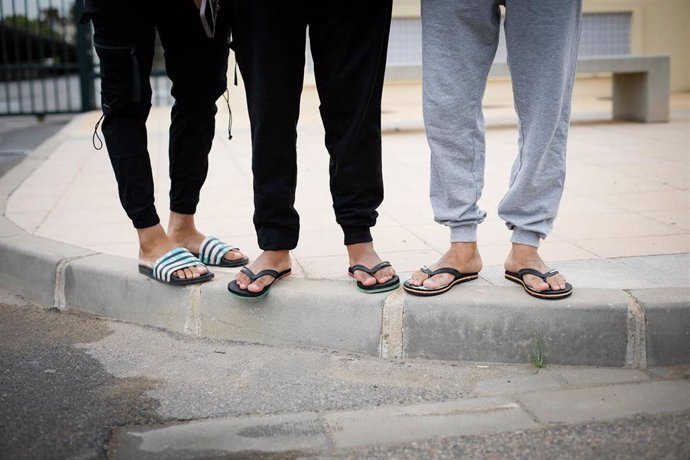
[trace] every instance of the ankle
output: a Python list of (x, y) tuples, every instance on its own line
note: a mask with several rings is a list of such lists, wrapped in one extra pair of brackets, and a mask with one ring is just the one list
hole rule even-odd
[(450, 244), (451, 246), (446, 254), (451, 257), (461, 260), (469, 260), (474, 259), (480, 257), (478, 247), (476, 242), (455, 242)]
[(195, 226), (194, 215), (192, 214), (183, 214), (171, 211), (169, 220), (168, 229), (168, 234), (194, 233), (198, 231)]
[(373, 242), (366, 242), (364, 243), (355, 243), (357, 244), (346, 245), (346, 249), (349, 257), (351, 261), (362, 257), (366, 255), (375, 254)]
[(516, 259), (535, 258), (539, 258), (538, 252), (538, 248), (533, 246), (516, 243), (513, 243), (510, 252), (509, 257)]
[(507, 257), (504, 265), (507, 270), (516, 271), (526, 268), (544, 269), (545, 265), (538, 252), (538, 248), (533, 246), (513, 243), (511, 250)]
[(138, 237), (139, 241), (140, 251), (144, 253), (151, 252), (162, 245), (169, 244), (169, 239), (160, 224), (155, 226), (137, 230)]
[(285, 263), (285, 261), (290, 261), (290, 250), (264, 250), (259, 258), (266, 262), (268, 265), (274, 264), (278, 264)]

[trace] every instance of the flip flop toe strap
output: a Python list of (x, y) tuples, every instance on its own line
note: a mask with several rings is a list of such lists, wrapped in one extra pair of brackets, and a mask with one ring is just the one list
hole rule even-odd
[(267, 269), (263, 270), (257, 273), (255, 273), (247, 267), (243, 267), (240, 271), (248, 277), (252, 283), (258, 279), (264, 276), (270, 276), (276, 279), (281, 275), (277, 270)]
[(199, 258), (202, 263), (217, 265), (221, 263), (225, 255), (229, 252), (239, 249), (235, 247), (223, 242), (217, 238), (212, 236), (207, 236), (201, 244), (199, 252)]
[(170, 282), (175, 272), (181, 269), (204, 265), (187, 250), (183, 248), (175, 248), (162, 256), (153, 264), (153, 275), (155, 278)]
[(519, 271), (518, 275), (520, 279), (524, 279), (524, 276), (528, 274), (541, 278), (542, 280), (546, 282), (546, 279), (555, 275), (560, 271), (553, 269), (545, 273), (539, 272), (537, 269), (526, 268)]
[(435, 270), (431, 270), (428, 266), (424, 266), (419, 269), (424, 273), (430, 278), (433, 276), (441, 274), (449, 274), (455, 277), (455, 278), (459, 278), (463, 276), (461, 272), (457, 270), (450, 267), (443, 267)]
[(367, 267), (363, 265), (359, 264), (352, 266), (349, 270), (353, 275), (355, 271), (362, 271), (372, 276), (378, 271), (383, 268), (390, 267), (391, 263), (388, 261), (383, 261), (378, 264), (372, 267)]

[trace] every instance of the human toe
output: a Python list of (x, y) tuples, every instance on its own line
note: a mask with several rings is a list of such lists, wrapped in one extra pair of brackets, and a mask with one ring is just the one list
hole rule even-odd
[(380, 270), (375, 273), (375, 277), (378, 284), (383, 284), (391, 280), (395, 274), (395, 272), (392, 268), (388, 267), (385, 268)]
[(377, 281), (376, 278), (362, 271), (356, 270), (354, 274), (354, 278), (365, 286), (370, 286), (375, 285)]
[(229, 261), (233, 261), (242, 259), (244, 257), (243, 253), (238, 250), (232, 250), (227, 252), (224, 256), (225, 259)]
[(527, 275), (524, 280), (527, 285), (534, 290), (541, 292), (547, 290), (551, 287), (549, 283), (546, 282), (542, 279), (531, 275)]

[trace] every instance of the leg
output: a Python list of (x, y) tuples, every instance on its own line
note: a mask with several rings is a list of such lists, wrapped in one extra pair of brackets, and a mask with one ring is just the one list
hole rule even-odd
[[(169, 154), (170, 162), (169, 172), (171, 181), (170, 196), (170, 217), (168, 235), (173, 241), (195, 253), (199, 253), (199, 247), (205, 236), (196, 229), (194, 219), (201, 189), (206, 179), (208, 168), (208, 158), (215, 131), (216, 100), (226, 91), (229, 44), (229, 11), (223, 9), (219, 12), (215, 37), (211, 39), (207, 37), (198, 18), (198, 12), (193, 2), (160, 2), (156, 17), (157, 27), (165, 53), (166, 71), (172, 82), (171, 93), (175, 100), (171, 113)], [(228, 260), (239, 260), (245, 257), (237, 251), (230, 251), (224, 256)]]
[[(104, 117), (102, 128), (108, 152), (116, 177), (121, 202), (138, 233), (140, 245), (139, 257), (141, 263), (150, 266), (161, 256), (176, 246), (168, 239), (160, 225), (154, 204), (153, 181), (149, 155), (147, 149), (147, 136), (145, 123), (151, 106), (151, 89), (149, 81), (153, 56), (154, 34), (153, 12), (132, 2), (120, 2), (113, 0), (109, 2), (89, 2), (87, 6), (94, 25), (94, 43), (101, 65), (102, 105)], [(178, 278), (198, 277), (208, 272), (204, 266), (176, 271)]]
[(483, 221), (487, 214), (476, 206), (483, 188), (484, 162), (484, 124), (481, 105), (487, 77), (497, 49), (500, 19), (499, 6), (496, 0), (476, 0), (459, 2), (451, 0), (423, 0), (422, 5), (423, 47), (423, 101), (425, 125), (431, 152), (431, 201), (436, 221), (451, 228), (451, 242), (475, 242), (477, 225)]
[(229, 49), (228, 44), (229, 23), (223, 10), (219, 12), (215, 38), (209, 39), (205, 34), (193, 2), (174, 1), (162, 3), (157, 13), (157, 26), (165, 54), (166, 71), (172, 82), (171, 94), (175, 100), (171, 111), (170, 142), (169, 146), (171, 187), (170, 192), (170, 210), (182, 214), (195, 214), (200, 192), (207, 175), (209, 154), (215, 131), (216, 102), (226, 90), (226, 79)]
[(296, 158), (296, 129), (303, 78), (306, 23), (302, 13), (302, 2), (287, 2), (276, 0), (236, 0), (233, 4), (233, 31), (236, 55), (245, 85), (252, 133), (252, 166), (254, 177), (254, 199), (255, 209), (254, 220), (260, 248), (266, 250), (291, 250), (297, 245), (299, 230), (299, 217), (294, 207), (297, 171)]
[[(299, 115), (299, 105), (302, 88), (305, 56), (306, 26), (303, 1), (286, 2), (278, 0), (234, 0), (232, 6), (232, 25), (236, 56), (245, 86), (252, 133), (252, 168), (254, 176), (254, 220), (259, 246), (264, 251), (249, 268), (255, 273), (268, 268), (281, 272), (291, 266), (289, 251), (297, 246), (299, 234), (299, 217), (294, 207), (297, 173), (296, 150), (296, 127)], [(253, 282), (241, 272), (237, 277), (238, 287), (259, 293), (266, 284), (273, 282), (273, 277), (263, 277)]]
[[(556, 0), (540, 0), (531, 2), (507, 2), (505, 27), (508, 55), (520, 127), (519, 154), (513, 166), (509, 190), (499, 205), (498, 213), (512, 231), (513, 249), (505, 264), (507, 269), (535, 268), (543, 272), (549, 271), (537, 253), (538, 243), (550, 233), (563, 191), (566, 162), (565, 158), (571, 101), (580, 31), (581, 0), (564, 3)], [(561, 289), (566, 285), (562, 274), (543, 280), (531, 276), (529, 282), (535, 289)]]
[[(481, 105), (487, 77), (497, 49), (500, 21), (498, 0), (476, 0), (459, 2), (452, 0), (422, 0), (423, 51), (423, 100), (425, 125), (431, 153), (431, 166), (430, 197), (436, 221), (451, 228), (451, 248), (432, 268), (451, 267), (463, 272), (477, 272), (483, 267), (476, 246), (477, 226), (487, 215), (476, 205), (482, 193), (484, 178), (484, 124)], [(416, 272), (412, 280), (413, 284), (434, 288), (447, 284), (453, 278), (447, 274), (436, 275), (432, 278), (421, 272)]]
[(378, 215), (376, 209), (383, 201), (383, 185), (381, 159), (381, 100), (391, 16), (391, 1), (368, 2), (364, 0), (351, 2), (337, 1), (322, 2), (315, 0), (310, 2), (309, 21), (310, 41), (317, 87), (321, 103), (320, 110), (326, 133), (325, 139), (330, 158), (330, 185), (336, 219), (343, 229), (346, 245), (372, 241), (370, 227), (374, 226)]
[[(314, 61), (316, 82), (321, 103), (320, 110), (326, 133), (326, 146), (330, 155), (330, 186), (336, 218), (343, 230), (351, 265), (360, 264), (368, 266), (376, 265), (380, 260), (373, 247), (370, 228), (375, 225), (377, 214), (376, 209), (383, 201), (383, 184), (381, 158), (381, 104), (392, 4), (391, 0), (372, 2), (362, 0), (325, 2), (314, 0), (308, 2), (308, 17), (311, 48)], [(354, 275), (366, 286), (389, 281), (395, 273), (389, 266), (376, 272), (374, 277), (358, 271)]]
[(119, 197), (123, 207), (137, 229), (147, 228), (158, 224), (159, 220), (154, 204), (153, 181), (147, 143), (146, 121), (151, 105), (151, 89), (149, 81), (153, 55), (154, 29), (153, 21), (147, 12), (133, 14), (134, 9), (131, 4), (120, 6), (116, 0), (112, 0), (109, 4), (95, 4), (95, 10), (92, 14), (95, 48), (100, 61), (101, 77), (101, 93), (103, 116), (102, 128), (108, 152), (118, 184)]

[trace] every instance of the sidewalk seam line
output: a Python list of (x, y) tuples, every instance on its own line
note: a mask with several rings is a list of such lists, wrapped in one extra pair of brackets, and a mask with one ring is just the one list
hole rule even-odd
[(404, 311), (404, 294), (401, 288), (388, 295), (384, 301), (382, 308), (382, 314), (381, 327), (379, 341), (379, 356), (388, 359), (398, 359), (403, 357), (403, 343), (404, 325), (403, 321)]
[(200, 336), (200, 322), (201, 286), (197, 285), (193, 285), (190, 290), (189, 307), (187, 317), (183, 329), (184, 333), (189, 335)]
[(100, 254), (101, 253), (89, 254), (64, 258), (59, 261), (56, 267), (53, 288), (54, 286), (53, 295), (53, 307), (63, 311), (67, 310), (67, 306), (65, 290), (65, 275), (66, 269), (72, 261), (78, 260)]
[(525, 412), (528, 416), (534, 422), (541, 427), (546, 427), (547, 423), (544, 422), (540, 419), (519, 400), (519, 395), (508, 395), (507, 398), (517, 404), (519, 408)]
[(647, 367), (646, 327), (646, 314), (642, 306), (629, 290), (624, 290), (628, 304), (628, 318), (627, 322), (628, 338), (625, 361), (625, 367), (643, 369)]
[(336, 443), (335, 438), (333, 434), (331, 425), (330, 425), (325, 417), (328, 412), (317, 412), (317, 417), (323, 428), (330, 445), (332, 451), (336, 449)]

